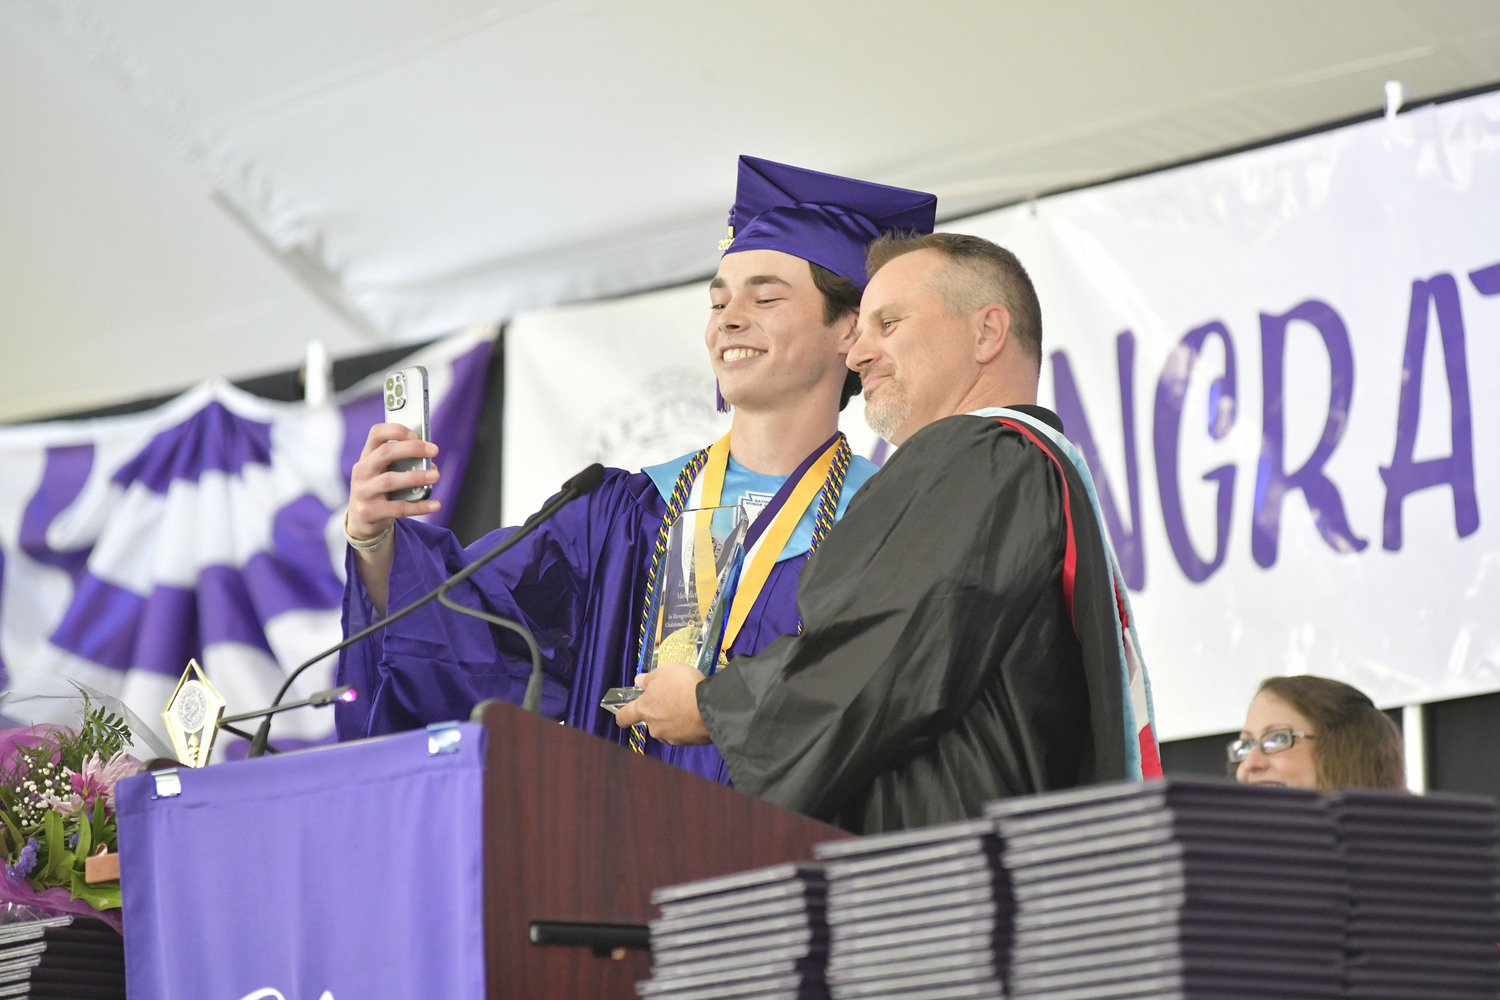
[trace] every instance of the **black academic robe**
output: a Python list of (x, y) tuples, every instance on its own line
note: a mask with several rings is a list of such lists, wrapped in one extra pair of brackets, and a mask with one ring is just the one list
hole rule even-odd
[[(979, 816), (988, 800), (1126, 777), (1123, 696), (1108, 557), (1082, 483), (1068, 459), (1055, 462), (1050, 441), (1040, 443), (989, 418), (966, 415), (939, 420), (911, 437), (864, 487), (802, 574), (797, 597), (805, 631), (782, 638), (754, 657), (740, 657), (698, 686), (699, 711), (737, 789), (857, 833), (875, 833)], [(1063, 579), (1068, 532), (1075, 538), (1076, 575), (1070, 613)], [(1039, 407), (1017, 407), (1060, 429), (1058, 417)], [(1072, 510), (1065, 511), (1063, 476)]]

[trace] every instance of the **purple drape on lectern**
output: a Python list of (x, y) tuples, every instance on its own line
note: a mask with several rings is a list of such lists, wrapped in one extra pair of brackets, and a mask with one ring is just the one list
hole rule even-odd
[[(664, 500), (648, 475), (611, 469), (594, 492), (563, 507), (552, 519), (453, 593), (458, 602), (522, 622), (534, 634), (547, 670), (542, 712), (612, 741), (624, 742), (620, 729), (598, 703), (608, 688), (632, 684), (637, 671), (638, 635), (651, 559), (665, 511)], [(485, 698), (521, 702), (530, 672), (529, 652), (520, 637), (432, 603), (341, 653), (337, 682), (359, 687), (359, 700), (336, 708), (338, 737), (348, 739), (408, 729), (434, 722), (467, 718), (474, 705)], [(502, 529), (463, 549), (449, 531), (404, 519), (396, 523), (395, 554), (387, 606), (394, 611), (423, 596), (468, 563), (494, 548), (515, 529)], [(731, 650), (732, 655), (756, 654), (781, 635), (797, 631), (796, 585), (806, 554), (778, 562)], [(646, 752), (711, 779), (729, 783), (722, 759), (713, 747), (668, 747), (650, 740)], [(346, 635), (376, 620), (368, 595), (360, 584), (350, 555), (344, 612)]]
[(236, 999), (272, 987), (288, 998), (405, 997), (483, 998), (485, 986), (482, 895), (483, 728), (465, 723), (455, 753), (431, 755), (426, 731), (294, 754), (224, 764), (201, 770), (179, 768), (180, 795), (156, 798), (153, 774), (122, 780), (117, 791), (128, 994), (154, 1000)]

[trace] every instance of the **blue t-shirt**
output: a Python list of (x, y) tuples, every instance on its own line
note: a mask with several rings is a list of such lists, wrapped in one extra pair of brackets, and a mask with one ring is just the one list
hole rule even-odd
[[(754, 506), (762, 509), (790, 477), (760, 474), (747, 469), (731, 456), (727, 464), (721, 503), (727, 505), (744, 502), (747, 510)], [(803, 554), (809, 550), (814, 532), (817, 506), (816, 500), (805, 511), (778, 557), (777, 562)], [(835, 513), (835, 520), (841, 517), (850, 499), (857, 491), (879, 468), (861, 456), (852, 456)], [(644, 468), (643, 472), (650, 477), (664, 499), (669, 502), (673, 489), (682, 470), (696, 453), (690, 453), (665, 463)]]

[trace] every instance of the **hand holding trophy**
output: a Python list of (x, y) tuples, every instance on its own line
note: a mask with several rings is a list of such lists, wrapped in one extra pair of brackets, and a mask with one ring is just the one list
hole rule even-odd
[[(744, 559), (744, 538), (750, 522), (741, 506), (734, 505), (684, 510), (668, 529), (665, 548), (657, 562), (654, 586), (650, 589), (646, 640), (640, 667), (642, 673), (668, 662), (693, 664), (707, 677), (723, 664), (727, 650), (722, 649), (726, 624)], [(642, 694), (639, 687), (610, 688), (600, 706), (613, 713)]]

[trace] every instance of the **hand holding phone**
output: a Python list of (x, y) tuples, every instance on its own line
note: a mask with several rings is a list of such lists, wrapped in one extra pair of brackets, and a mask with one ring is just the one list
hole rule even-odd
[(440, 476), (433, 460), (438, 448), (428, 441), (425, 371), (417, 367), (387, 374), (383, 394), (387, 420), (371, 427), (359, 458), (351, 472), (348, 504), (344, 528), (351, 539), (367, 541), (382, 537), (394, 519), (432, 513), (441, 507), (438, 501), (430, 499), (432, 485)]
[[(385, 411), (385, 422), (399, 424), (408, 428), (421, 441), (430, 441), (428, 382), (428, 371), (420, 365), (389, 372), (384, 383)], [(388, 492), (387, 498), (392, 501), (420, 501), (431, 497), (432, 485), (424, 483), (420, 485)], [(395, 459), (386, 470), (390, 472), (428, 471), (433, 467), (431, 461), (425, 457)]]

